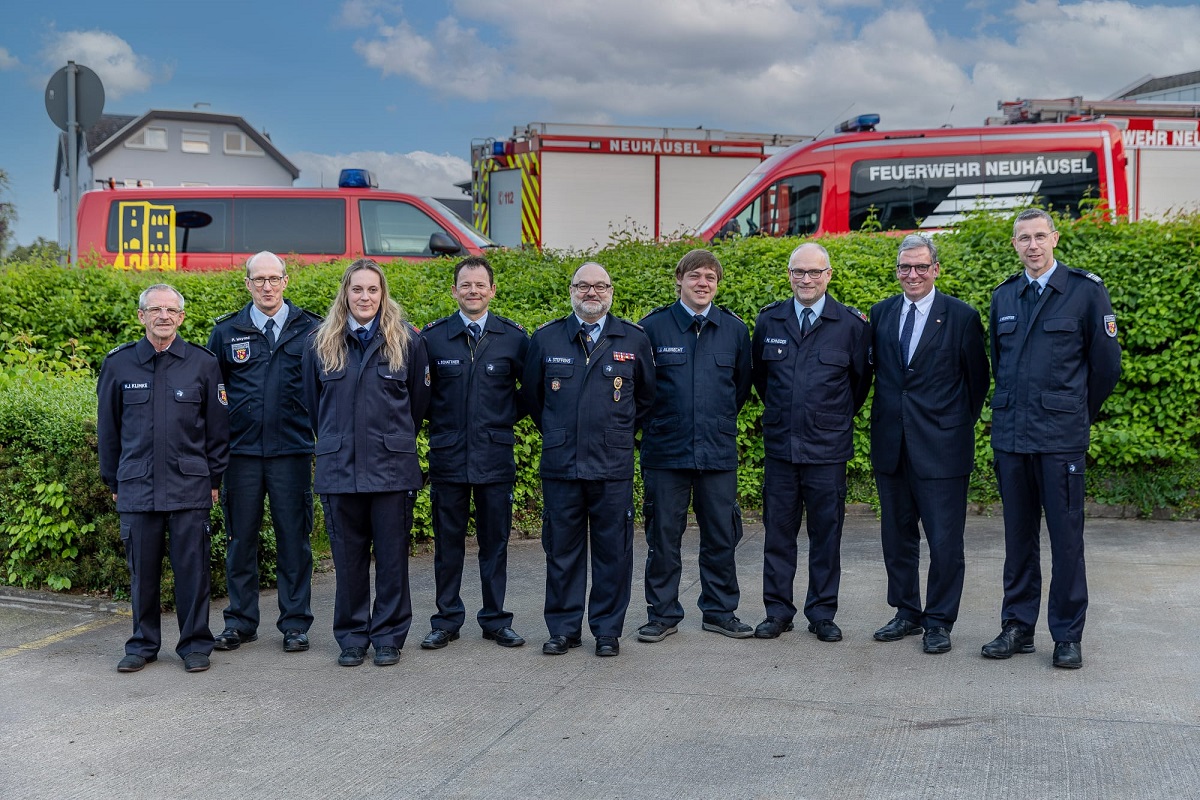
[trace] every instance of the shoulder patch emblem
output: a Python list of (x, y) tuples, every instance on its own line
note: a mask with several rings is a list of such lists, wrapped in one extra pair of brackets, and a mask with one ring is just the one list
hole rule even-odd
[(1117, 334), (1117, 323), (1115, 314), (1104, 315), (1103, 321), (1104, 319), (1105, 332), (1110, 337), (1115, 337)]
[(429, 365), (426, 365), (424, 371), (424, 384), (427, 388), (431, 386), (431, 371)]
[(226, 388), (224, 383), (219, 383), (217, 386), (217, 400), (224, 406), (228, 406), (228, 400)]

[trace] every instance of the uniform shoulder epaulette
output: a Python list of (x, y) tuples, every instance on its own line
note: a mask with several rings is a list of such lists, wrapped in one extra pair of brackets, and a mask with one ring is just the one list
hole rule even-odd
[(614, 319), (626, 324), (639, 330), (645, 330), (639, 324), (632, 321), (632, 320), (617, 316), (618, 315), (612, 315)]
[(552, 324), (557, 323), (565, 323), (569, 319), (571, 315), (567, 315), (562, 317), (552, 319), (542, 323), (538, 326), (536, 330), (540, 330)]
[(998, 289), (1003, 286), (1016, 280), (1018, 277), (1023, 275), (1025, 273), (1023, 271), (1019, 271), (1007, 277), (999, 284), (994, 288)]
[(412, 333), (418, 335), (421, 333), (421, 329), (410, 321), (409, 324)]
[(450, 317), (441, 317), (443, 318), (438, 318), (426, 323), (422, 330), (429, 330), (433, 328), (446, 321)]
[(324, 317), (321, 315), (306, 309), (299, 309), (303, 314), (311, 319), (318, 324), (324, 321)]
[(1097, 284), (1103, 285), (1103, 279), (1099, 276), (1089, 271), (1076, 268), (1068, 268), (1070, 273), (1077, 274), (1091, 280)]
[(497, 314), (493, 314), (498, 320), (523, 332), (526, 330), (523, 325), (509, 318)]
[(869, 322), (869, 318), (865, 313), (853, 306), (845, 305), (846, 309), (859, 318), (864, 322)]
[(106, 355), (111, 355), (117, 352), (130, 347), (134, 346), (137, 342), (127, 342), (116, 346), (109, 350)]
[(730, 308), (722, 305), (718, 305), (718, 308), (734, 317), (740, 321), (744, 321), (742, 317)]
[(787, 300), (780, 299), (772, 302), (760, 308), (760, 313), (764, 312), (777, 307)]
[(645, 314), (644, 313), (643, 319), (666, 310), (670, 308), (672, 304), (666, 304), (653, 308)]
[(214, 324), (218, 324), (226, 321), (236, 316), (240, 311), (233, 311), (220, 316), (215, 319)]
[(188, 342), (186, 343), (216, 358), (217, 357), (215, 353), (207, 348), (206, 346), (192, 342)]

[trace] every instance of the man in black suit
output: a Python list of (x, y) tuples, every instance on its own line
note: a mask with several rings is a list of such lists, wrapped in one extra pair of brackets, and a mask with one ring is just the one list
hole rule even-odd
[[(873, 634), (877, 641), (897, 641), (924, 630), (923, 648), (926, 653), (947, 653), (951, 648), (950, 634), (959, 610), (965, 570), (963, 541), (969, 477), (974, 465), (975, 429), (989, 385), (989, 365), (980, 315), (973, 307), (934, 289), (940, 270), (935, 243), (916, 233), (902, 239), (895, 270), (903, 292), (875, 304), (870, 313), (874, 335), (875, 390), (871, 416), (871, 454), (881, 506), (881, 538), (888, 583), (888, 603), (897, 610), (893, 619)], [(919, 576), (920, 523), (931, 551), (925, 605), (921, 604)]]

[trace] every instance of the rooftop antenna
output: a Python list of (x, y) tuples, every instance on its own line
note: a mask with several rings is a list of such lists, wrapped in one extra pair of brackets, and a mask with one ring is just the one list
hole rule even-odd
[(203, 107), (204, 108), (211, 108), (211, 103), (202, 101), (193, 103), (193, 110), (199, 110)]
[[(856, 103), (852, 101), (843, 111), (833, 117), (834, 120), (845, 116), (849, 110), (853, 108)], [(832, 122), (826, 124), (817, 135), (813, 137), (815, 139), (820, 138), (829, 127), (836, 123)]]

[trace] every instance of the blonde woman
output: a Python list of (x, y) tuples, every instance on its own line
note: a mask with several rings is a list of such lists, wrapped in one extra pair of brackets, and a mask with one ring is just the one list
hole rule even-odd
[[(364, 662), (368, 645), (373, 647), (376, 666), (396, 664), (411, 624), (411, 602), (408, 581), (408, 551), (414, 498), (422, 483), (415, 438), (429, 402), (428, 358), (422, 341), (388, 293), (386, 276), (376, 262), (363, 258), (348, 265), (336, 297), (304, 358), (304, 382), (307, 405), (317, 439), (314, 490), (320, 494), (337, 576), (333, 628), (340, 650), (339, 665), (357, 666)], [(375, 558), (375, 598), (372, 604), (370, 582), (372, 550)]]

